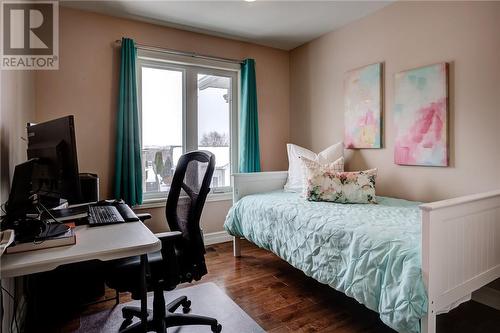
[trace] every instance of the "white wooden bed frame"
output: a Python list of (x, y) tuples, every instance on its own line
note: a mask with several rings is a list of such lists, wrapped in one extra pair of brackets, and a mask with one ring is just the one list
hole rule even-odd
[[(436, 333), (436, 315), (448, 311), (459, 304), (470, 299), (473, 292), (500, 277), (500, 190), (494, 191), (434, 202), (420, 205), (422, 216), (422, 271), (428, 297), (428, 312), (421, 322), (422, 333)], [(287, 171), (251, 173), (233, 175), (233, 203), (247, 195), (266, 192), (283, 188), (287, 178)], [(241, 238), (233, 237), (234, 256), (241, 256), (240, 242)]]

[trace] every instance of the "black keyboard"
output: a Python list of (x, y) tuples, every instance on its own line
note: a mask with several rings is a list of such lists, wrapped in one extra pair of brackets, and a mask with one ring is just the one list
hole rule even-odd
[(121, 214), (115, 206), (89, 206), (89, 214), (88, 218), (89, 226), (96, 226), (114, 224), (120, 223), (124, 223), (125, 221)]

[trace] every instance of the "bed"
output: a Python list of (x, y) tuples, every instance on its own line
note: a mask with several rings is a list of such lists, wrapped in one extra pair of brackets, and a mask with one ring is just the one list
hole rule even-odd
[(379, 205), (352, 205), (306, 201), (296, 193), (288, 193), (281, 190), (286, 180), (287, 172), (263, 172), (250, 174), (237, 174), (233, 176), (234, 191), (233, 196), (234, 204), (226, 219), (225, 228), (234, 238), (234, 255), (240, 256), (240, 238), (245, 238), (259, 246), (273, 252), (309, 276), (342, 292), (380, 314), (382, 321), (399, 332), (412, 332), (435, 333), (436, 314), (448, 311), (462, 302), (470, 299), (471, 293), (500, 276), (500, 191), (496, 191), (426, 204), (378, 196)]

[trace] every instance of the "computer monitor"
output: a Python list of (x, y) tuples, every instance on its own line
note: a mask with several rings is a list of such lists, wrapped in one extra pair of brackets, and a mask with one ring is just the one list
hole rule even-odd
[(11, 220), (25, 217), (27, 211), (32, 205), (32, 177), (34, 168), (36, 163), (36, 159), (32, 159), (15, 166), (12, 184), (8, 200), (5, 206), (6, 216)]
[(37, 124), (27, 126), (28, 145), (27, 154), (29, 159), (37, 159), (37, 164), (34, 170), (32, 179), (33, 191), (48, 202), (54, 202), (54, 199), (66, 199), (69, 204), (79, 203), (82, 199), (79, 177), (75, 132), (74, 116), (70, 115), (65, 117)]

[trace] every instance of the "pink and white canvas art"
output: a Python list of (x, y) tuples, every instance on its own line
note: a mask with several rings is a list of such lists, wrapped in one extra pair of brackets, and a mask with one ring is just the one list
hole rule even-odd
[(381, 88), (382, 66), (381, 62), (353, 70), (346, 73), (344, 84), (345, 91), (344, 104), (345, 102), (344, 119), (344, 140), (346, 148), (381, 148), (381, 110), (382, 106), (381, 99)]
[(405, 165), (436, 166), (448, 166), (448, 67), (447, 63), (441, 63), (397, 73), (395, 77), (395, 102), (393, 114), (395, 133), (395, 143), (394, 160), (396, 164)]

